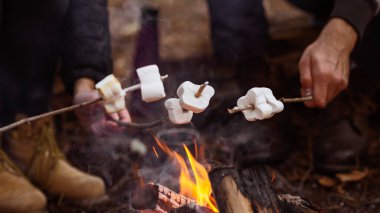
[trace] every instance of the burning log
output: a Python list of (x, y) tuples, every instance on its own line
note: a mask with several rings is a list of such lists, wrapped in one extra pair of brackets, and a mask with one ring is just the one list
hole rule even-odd
[(168, 204), (173, 208), (178, 208), (187, 204), (189, 204), (196, 205), (196, 201), (179, 194), (168, 188), (161, 185), (157, 185), (158, 189), (158, 199), (163, 202)]
[(213, 189), (214, 196), (216, 199), (218, 206), (220, 212), (227, 213), (257, 213), (280, 212), (280, 204), (276, 194), (271, 187), (270, 181), (267, 175), (266, 169), (264, 167), (258, 166), (260, 167), (239, 169), (231, 168), (223, 168), (215, 169), (209, 174)]
[(215, 197), (218, 205), (219, 211), (223, 213), (303, 213), (320, 213), (324, 212), (320, 208), (298, 196), (294, 196), (286, 194), (277, 195), (271, 186), (271, 182), (265, 167), (261, 166), (257, 166), (252, 168), (244, 168), (240, 169), (232, 168), (218, 168), (211, 171), (209, 175), (212, 183), (214, 197)]
[(177, 212), (180, 213), (194, 212), (203, 213), (212, 213), (212, 211), (205, 207), (199, 206), (195, 200), (191, 199), (179, 194), (168, 188), (164, 186), (157, 184), (152, 184), (152, 183), (138, 189), (132, 198), (132, 207), (137, 210), (142, 210), (149, 209), (153, 210), (157, 212), (166, 213), (170, 212), (171, 213)]
[(185, 205), (185, 206), (175, 209), (172, 210), (168, 213), (212, 213), (214, 212), (205, 207), (199, 206)]

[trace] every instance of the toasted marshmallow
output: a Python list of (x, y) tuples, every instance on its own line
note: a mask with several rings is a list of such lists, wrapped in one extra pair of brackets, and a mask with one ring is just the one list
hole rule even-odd
[(95, 87), (99, 92), (101, 95), (103, 99), (104, 106), (107, 113), (114, 113), (122, 110), (126, 108), (125, 103), (124, 95), (125, 95), (123, 91), (120, 83), (117, 78), (113, 75), (111, 74), (106, 77), (95, 85)]
[(95, 88), (99, 91), (103, 98), (103, 99), (108, 100), (117, 96), (123, 95), (123, 91), (120, 83), (118, 79), (112, 74), (109, 75), (100, 81), (95, 85)]
[(285, 108), (282, 102), (277, 100), (273, 95), (272, 91), (268, 88), (253, 88), (248, 91), (246, 95), (238, 99), (237, 104), (238, 108), (248, 108), (252, 106), (255, 108), (253, 109), (248, 109), (242, 111), (245, 117), (249, 121), (253, 121), (267, 119), (271, 117), (276, 113), (280, 112)]
[(141, 86), (141, 94), (143, 101), (148, 102), (152, 102), (157, 101), (165, 97), (166, 96), (163, 83), (160, 76), (159, 69), (157, 65), (150, 65), (137, 69), (137, 73), (140, 80)]
[(109, 102), (105, 101), (104, 104), (105, 109), (108, 114), (109, 114), (113, 113), (118, 112), (126, 108), (125, 101), (124, 97), (120, 97), (116, 99), (113, 99), (115, 100)]
[(180, 105), (185, 109), (191, 111), (195, 113), (200, 113), (202, 112), (208, 107), (210, 99), (212, 98), (215, 93), (215, 92), (214, 88), (208, 85), (207, 84), (200, 96), (199, 98), (195, 97), (195, 95), (199, 89), (201, 85), (196, 85), (189, 81), (186, 81), (180, 85), (177, 91), (177, 96), (179, 97), (180, 101)]
[(172, 123), (177, 124), (183, 124), (190, 123), (192, 119), (193, 115), (193, 113), (192, 111), (184, 110), (181, 106), (179, 102), (179, 99), (173, 98), (171, 98), (165, 101), (165, 107), (168, 111), (169, 118)]

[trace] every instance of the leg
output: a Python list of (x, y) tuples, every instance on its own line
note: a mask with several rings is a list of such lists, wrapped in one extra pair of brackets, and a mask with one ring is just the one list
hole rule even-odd
[(268, 26), (265, 16), (265, 13), (262, 0), (208, 0), (211, 20), (211, 34), (215, 57), (221, 62), (230, 63), (237, 63), (249, 61), (253, 58), (261, 57), (265, 53), (267, 48), (268, 34), (267, 30)]

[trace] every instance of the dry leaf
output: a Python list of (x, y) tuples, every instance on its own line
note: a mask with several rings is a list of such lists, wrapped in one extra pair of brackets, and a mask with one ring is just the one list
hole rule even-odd
[(319, 178), (318, 181), (319, 184), (325, 187), (334, 187), (336, 185), (336, 181), (332, 178), (325, 176), (323, 176)]
[(366, 167), (363, 171), (355, 170), (350, 173), (337, 173), (336, 176), (341, 182), (355, 182), (360, 181), (366, 177), (368, 176), (368, 172), (369, 172), (367, 168)]

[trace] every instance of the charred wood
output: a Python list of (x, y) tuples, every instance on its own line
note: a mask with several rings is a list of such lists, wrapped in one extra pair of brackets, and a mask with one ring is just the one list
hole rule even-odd
[(272, 189), (271, 180), (265, 167), (261, 166), (257, 166), (250, 168), (241, 168), (241, 169), (229, 167), (213, 169), (209, 174), (213, 189), (213, 194), (217, 202), (220, 213), (319, 213), (325, 212), (320, 209), (320, 208), (298, 196), (294, 196), (286, 194), (277, 195), (275, 191)]
[(188, 212), (207, 213), (212, 211), (205, 207), (199, 206), (195, 200), (191, 199), (179, 194), (168, 188), (158, 184), (149, 184), (145, 186), (138, 188), (132, 197), (132, 207), (137, 210), (144, 210), (149, 209), (153, 210), (157, 212), (164, 212), (162, 213), (173, 212), (184, 213)]
[(169, 213), (212, 213), (214, 212), (209, 209), (208, 208), (196, 205), (195, 205), (188, 204), (184, 206), (176, 209), (171, 210)]
[(219, 211), (225, 213), (243, 213), (280, 212), (280, 204), (276, 194), (272, 188), (267, 172), (266, 168), (258, 165), (257, 167), (240, 169), (232, 168), (218, 168), (210, 172), (210, 179), (212, 183), (213, 191), (215, 197), (218, 205)]

